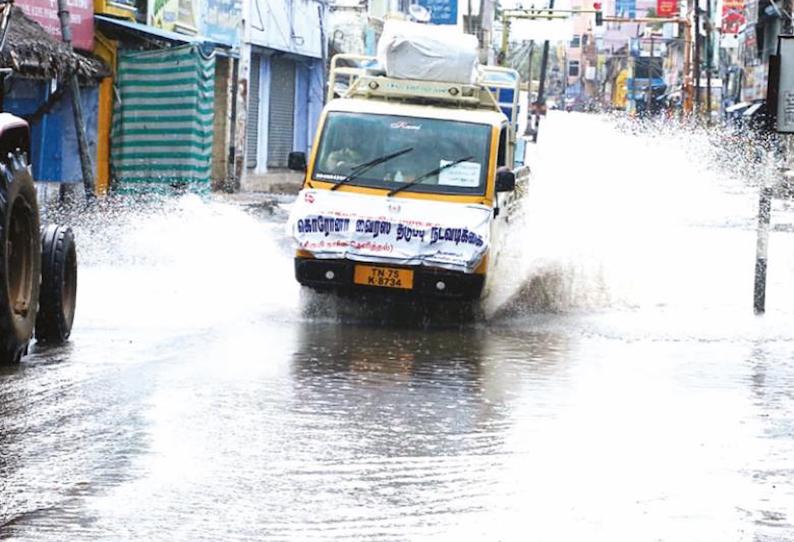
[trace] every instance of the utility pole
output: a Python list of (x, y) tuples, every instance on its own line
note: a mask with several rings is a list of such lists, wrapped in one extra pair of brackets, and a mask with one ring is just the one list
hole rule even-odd
[[(93, 173), (93, 166), (89, 151), (83, 118), (79, 83), (76, 73), (72, 73), (69, 78), (69, 88), (71, 96), (75, 127), (76, 131), (84, 188), (86, 198), (89, 202), (95, 198), (95, 185)], [(72, 38), (69, 13), (65, 0), (58, 0), (58, 14), (60, 22), (63, 41), (68, 49), (72, 51)]]
[(529, 46), (528, 70), (527, 76), (529, 97), (531, 95), (532, 77), (532, 66), (534, 50), (534, 40), (531, 40)]
[(684, 45), (684, 61), (682, 83), (682, 88), (681, 119), (684, 119), (688, 113), (692, 112), (692, 72), (691, 68), (692, 60), (692, 25), (688, 15), (683, 25)]
[(653, 86), (652, 88), (653, 77), (655, 74), (653, 70), (654, 64), (654, 39), (653, 34), (651, 29), (650, 40), (650, 55), (648, 69), (648, 75), (647, 116), (651, 114), (652, 102)]
[(568, 65), (567, 48), (565, 48), (563, 54), (563, 77), (562, 82), (563, 82), (562, 86), (563, 96), (563, 107), (567, 96), (568, 78), (569, 74), (568, 69)]
[(707, 4), (706, 13), (706, 41), (707, 45), (706, 52), (706, 105), (707, 125), (711, 124), (712, 99), (711, 92), (712, 58), (713, 54), (712, 31), (712, 17), (711, 0), (706, 0)]
[(525, 135), (530, 136), (534, 129), (532, 125), (532, 106), (531, 108), (532, 100), (532, 66), (534, 50), (534, 40), (530, 40), (529, 47), (527, 82), (528, 103), (530, 106), (527, 112), (527, 123), (525, 131)]
[(636, 60), (632, 53), (631, 38), (628, 38), (628, 44), (627, 49), (628, 53), (627, 58), (627, 68), (630, 68), (631, 82), (628, 101), (630, 106), (630, 110), (635, 116), (637, 112), (635, 87), (636, 85)]
[[(544, 40), (544, 44), (542, 54), (539, 81), (538, 94), (536, 102), (536, 113), (535, 117), (536, 121), (535, 126), (535, 130), (533, 138), (536, 142), (537, 138), (537, 134), (540, 120), (540, 112), (545, 103), (544, 97), (545, 83), (549, 50), (549, 40)], [(549, 6), (548, 8), (550, 12), (554, 9), (554, 0), (549, 0)], [(565, 66), (565, 72), (567, 78), (567, 66)]]
[(694, 46), (694, 59), (695, 81), (695, 114), (696, 118), (700, 118), (701, 106), (700, 85), (701, 77), (701, 62), (700, 39), (700, 0), (695, 0), (694, 23), (694, 33), (695, 37)]

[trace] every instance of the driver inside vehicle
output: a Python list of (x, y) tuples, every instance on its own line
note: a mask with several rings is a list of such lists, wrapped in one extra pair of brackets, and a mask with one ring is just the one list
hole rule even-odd
[(362, 162), (362, 153), (356, 149), (356, 143), (355, 138), (351, 132), (347, 131), (341, 133), (337, 139), (335, 147), (327, 156), (323, 165), (325, 170), (334, 172), (340, 174), (347, 174), (356, 166)]

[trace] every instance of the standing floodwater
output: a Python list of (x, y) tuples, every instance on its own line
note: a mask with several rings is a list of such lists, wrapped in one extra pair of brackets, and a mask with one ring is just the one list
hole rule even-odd
[(499, 271), (500, 285), (483, 307), (488, 319), (460, 325), (394, 322), (307, 312), (304, 305), (318, 301), (300, 290), (292, 275), (292, 250), (284, 231), (289, 199), (256, 208), (226, 201), (185, 197), (128, 209), (116, 205), (83, 218), (77, 229), (81, 263), (77, 321), (67, 348), (35, 351), (20, 366), (0, 369), (0, 540), (425, 540), (782, 541), (794, 539), (794, 331), (794, 244), (790, 227), (794, 220), (784, 203), (775, 202), (766, 317), (751, 315), (757, 179), (740, 173), (751, 168), (715, 151), (711, 134), (664, 129), (633, 131), (602, 117), (560, 113), (545, 119), (533, 158), (533, 177), (524, 218), (510, 226), (510, 250)]

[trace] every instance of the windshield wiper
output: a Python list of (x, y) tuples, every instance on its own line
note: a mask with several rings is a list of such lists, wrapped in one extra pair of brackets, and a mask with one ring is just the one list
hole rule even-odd
[(350, 181), (355, 179), (370, 169), (395, 158), (411, 152), (414, 149), (411, 147), (382, 156), (361, 164), (357, 165), (352, 168), (351, 173), (330, 188), (332, 191), (337, 189), (342, 185)]
[(474, 156), (469, 156), (458, 159), (434, 169), (421, 175), (412, 181), (390, 191), (386, 197), (390, 197), (397, 193), (413, 186), (419, 183), (425, 179), (433, 176), (447, 169), (466, 161), (471, 160)]

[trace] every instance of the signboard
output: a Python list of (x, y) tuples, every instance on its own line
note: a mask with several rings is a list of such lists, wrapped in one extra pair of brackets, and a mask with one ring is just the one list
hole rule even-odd
[(748, 26), (756, 24), (758, 21), (758, 0), (746, 0), (744, 4), (744, 15), (745, 21)]
[(134, 21), (137, 14), (137, 0), (95, 0), (94, 6), (94, 10), (96, 14), (110, 15), (111, 16)]
[(641, 49), (640, 46), (640, 39), (636, 37), (629, 37), (629, 48), (630, 56), (640, 56)]
[(481, 261), (489, 245), (492, 209), (484, 205), (451, 203), (401, 198), (395, 199), (321, 190), (302, 190), (295, 201), (286, 229), (300, 249), (309, 251), (317, 258), (347, 259), (355, 261), (389, 263), (400, 265), (425, 265), (469, 273), (473, 272)]
[(748, 24), (744, 29), (742, 45), (742, 54), (745, 66), (753, 66), (759, 63), (755, 25)]
[(242, 10), (241, 0), (204, 0), (202, 3), (202, 18), (200, 31), (202, 35), (215, 41), (227, 44), (235, 47), (239, 46), (240, 33)]
[(721, 31), (723, 35), (730, 34), (738, 34), (740, 27), (745, 23), (745, 11), (744, 0), (722, 0), (722, 16)]
[(165, 30), (179, 32), (187, 34), (196, 34), (198, 31), (198, 21), (199, 9), (198, 2), (194, 0), (149, 0), (148, 19), (148, 25)]
[(636, 0), (616, 0), (615, 7), (615, 13), (617, 17), (632, 18), (636, 18)]
[[(76, 48), (89, 51), (93, 49), (94, 26), (93, 15), (93, 0), (67, 0), (67, 7), (69, 11), (72, 33), (72, 45)], [(16, 5), (20, 7), (27, 16), (41, 25), (47, 32), (58, 40), (62, 40), (61, 27), (58, 15), (57, 0), (17, 0)]]
[(447, 25), (456, 25), (458, 21), (457, 4), (457, 0), (419, 0), (418, 4), (429, 10), (431, 18), (430, 21), (432, 24)]
[(241, 30), (242, 0), (149, 0), (149, 24), (161, 29), (188, 34), (199, 34), (214, 41), (235, 47), (239, 46)]
[(776, 131), (780, 133), (794, 133), (794, 36), (779, 36), (778, 40), (779, 72), (777, 90), (777, 102)]
[(678, 0), (657, 0), (657, 17), (676, 17), (678, 14)]
[(748, 102), (765, 98), (767, 86), (767, 66), (763, 64), (755, 66), (747, 66), (744, 70), (744, 80), (741, 95), (741, 99)]

